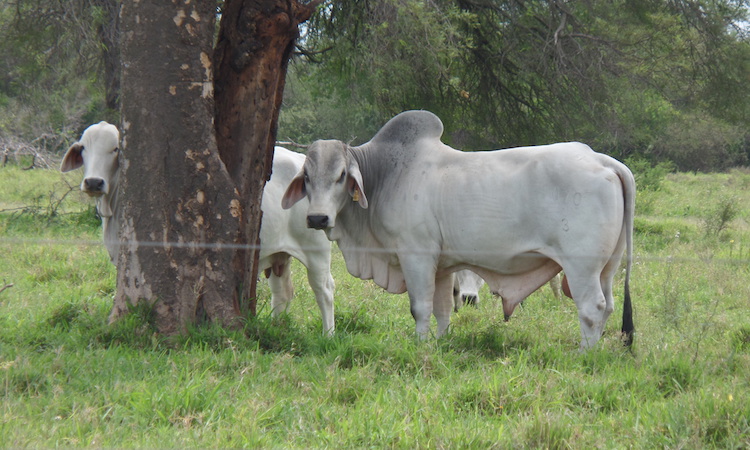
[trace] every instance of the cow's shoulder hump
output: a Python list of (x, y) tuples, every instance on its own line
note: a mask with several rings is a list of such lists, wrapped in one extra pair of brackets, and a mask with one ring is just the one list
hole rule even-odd
[(440, 140), (444, 130), (442, 122), (436, 115), (428, 111), (420, 110), (412, 110), (403, 112), (394, 117), (385, 124), (372, 139), (371, 142), (394, 142), (404, 143), (413, 142), (420, 139), (429, 138)]

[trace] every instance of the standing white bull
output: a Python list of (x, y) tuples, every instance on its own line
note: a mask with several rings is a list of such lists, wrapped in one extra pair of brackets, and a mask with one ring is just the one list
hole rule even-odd
[[(305, 156), (276, 146), (273, 163), (273, 171), (270, 181), (265, 185), (262, 202), (263, 219), (260, 232), (261, 248), (259, 259), (259, 272), (265, 272), (272, 292), (272, 313), (275, 317), (287, 309), (293, 296), (293, 287), (289, 268), (291, 256), (298, 258), (307, 269), (308, 279), (321, 312), (324, 333), (332, 334), (334, 330), (334, 311), (333, 302), (334, 282), (330, 272), (331, 245), (322, 231), (308, 229), (305, 224), (306, 205), (302, 204), (286, 212), (280, 208), (281, 198), (287, 185), (304, 164)], [(96, 198), (97, 211), (102, 218), (104, 242), (112, 262), (116, 263), (119, 252), (119, 228), (121, 209), (118, 203), (119, 179), (119, 133), (115, 126), (104, 121), (87, 128), (79, 141), (70, 147), (63, 158), (60, 169), (63, 173), (84, 166), (84, 177), (80, 187), (82, 191)]]
[[(309, 227), (326, 230), (329, 239), (337, 241), (345, 259), (348, 271), (357, 278), (370, 279), (393, 294), (408, 291), (418, 336), (428, 336), (430, 315), (436, 315), (438, 336), (447, 332), (452, 306), (453, 271), (470, 269), (487, 281), (492, 291), (502, 297), (504, 312), (508, 317), (522, 300), (564, 269), (578, 310), (583, 349), (594, 346), (600, 339), (606, 320), (614, 309), (613, 281), (623, 255), (627, 251), (622, 330), (630, 344), (633, 330), (629, 291), (635, 188), (634, 177), (625, 165), (578, 142), (498, 151), (465, 153), (454, 150), (440, 141), (444, 127), (438, 117), (426, 111), (409, 111), (392, 118), (369, 142), (355, 148), (334, 140), (313, 142), (303, 168), (290, 184), (283, 198), (284, 209), (307, 197), (310, 202), (307, 218)], [(456, 217), (455, 210), (474, 219), (467, 222)]]

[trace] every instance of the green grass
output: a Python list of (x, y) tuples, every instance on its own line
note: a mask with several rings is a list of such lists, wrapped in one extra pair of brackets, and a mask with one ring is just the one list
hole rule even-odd
[[(750, 446), (750, 286), (749, 175), (741, 171), (711, 175), (671, 174), (658, 192), (644, 192), (636, 223), (636, 256), (631, 284), (637, 333), (633, 352), (623, 349), (617, 337), (621, 312), (619, 301), (599, 346), (586, 354), (578, 353), (579, 329), (575, 306), (568, 300), (556, 301), (546, 288), (532, 295), (506, 323), (499, 302), (485, 291), (479, 308), (465, 308), (453, 316), (451, 332), (445, 338), (416, 342), (407, 296), (386, 294), (381, 288), (347, 275), (340, 253), (334, 252), (337, 334), (332, 338), (323, 338), (318, 309), (299, 263), (293, 265), (296, 294), (288, 315), (274, 321), (270, 316), (268, 285), (260, 283), (259, 315), (238, 332), (208, 326), (171, 338), (155, 335), (148, 310), (136, 307), (128, 317), (110, 327), (106, 320), (115, 290), (115, 272), (100, 241), (100, 230), (89, 200), (74, 191), (50, 214), (49, 199), (60, 198), (68, 188), (57, 172), (0, 167), (0, 286), (13, 285), (0, 293), (0, 442), (3, 447), (67, 447), (458, 448), (734, 448)], [(723, 196), (736, 196), (740, 211), (727, 230), (716, 236), (705, 234), (701, 220)], [(615, 296), (622, 298), (621, 280)]]

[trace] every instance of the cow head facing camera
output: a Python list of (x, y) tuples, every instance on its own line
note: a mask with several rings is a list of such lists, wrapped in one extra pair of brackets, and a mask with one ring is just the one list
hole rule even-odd
[(307, 196), (310, 203), (307, 216), (307, 227), (316, 229), (327, 230), (335, 227), (337, 215), (347, 203), (354, 201), (361, 207), (367, 209), (368, 201), (363, 187), (362, 176), (357, 162), (352, 156), (347, 145), (340, 141), (334, 140), (320, 140), (314, 142), (308, 149), (306, 160), (302, 169), (291, 182), (282, 199), (282, 207), (287, 210), (300, 200)]
[[(109, 194), (116, 182), (115, 178), (119, 168), (119, 133), (116, 127), (106, 122), (101, 122), (87, 128), (79, 141), (73, 144), (66, 153), (62, 161), (60, 171), (67, 172), (84, 166), (84, 177), (81, 184), (81, 190), (90, 196), (97, 197)], [(104, 215), (108, 211), (99, 211)]]

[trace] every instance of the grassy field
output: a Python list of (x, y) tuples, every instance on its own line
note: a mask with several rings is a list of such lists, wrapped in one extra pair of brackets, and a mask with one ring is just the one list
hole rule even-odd
[(337, 334), (332, 338), (323, 338), (318, 310), (300, 264), (294, 265), (296, 296), (288, 315), (279, 320), (270, 319), (268, 287), (261, 283), (258, 318), (249, 320), (243, 332), (207, 327), (171, 339), (154, 334), (147, 310), (140, 308), (112, 327), (105, 324), (115, 289), (115, 272), (100, 241), (99, 225), (90, 200), (67, 186), (79, 183), (81, 174), (0, 167), (0, 366), (0, 447), (57, 447), (468, 448), (750, 448), (750, 172), (737, 170), (727, 174), (675, 174), (639, 193), (632, 291), (637, 334), (632, 352), (623, 348), (617, 338), (621, 317), (622, 280), (616, 286), (617, 305), (598, 348), (582, 355), (577, 350), (580, 337), (576, 309), (570, 300), (555, 300), (546, 287), (536, 293), (505, 323), (499, 301), (485, 291), (479, 308), (465, 308), (453, 316), (451, 333), (445, 337), (416, 343), (406, 295), (389, 295), (375, 285), (349, 276), (338, 251), (334, 253)]

